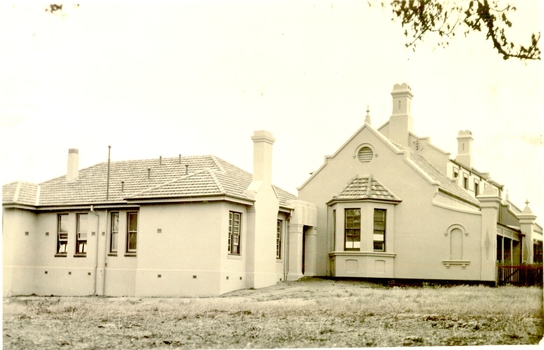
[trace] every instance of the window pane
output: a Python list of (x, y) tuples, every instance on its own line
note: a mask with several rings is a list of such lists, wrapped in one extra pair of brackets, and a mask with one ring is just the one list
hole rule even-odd
[(58, 251), (58, 253), (65, 253), (67, 252), (66, 247), (67, 249), (67, 242), (59, 242)]
[(136, 233), (129, 233), (129, 238), (128, 249), (131, 251), (136, 250), (136, 240), (137, 236)]
[(374, 220), (377, 221), (384, 221), (385, 217), (385, 211), (383, 210), (375, 210), (374, 215)]
[(111, 220), (110, 241), (110, 252), (117, 252), (118, 247), (117, 244), (118, 240), (119, 220), (119, 213), (111, 213)]
[(117, 233), (113, 233), (111, 237), (110, 250), (111, 252), (115, 252), (117, 251), (117, 247), (118, 235)]
[(276, 242), (276, 258), (280, 259), (281, 257), (281, 249), (282, 229), (282, 221), (278, 219), (277, 223)]
[(385, 251), (385, 245), (386, 223), (386, 210), (382, 209), (374, 209), (373, 237), (373, 251)]
[(384, 251), (384, 242), (380, 242), (374, 241), (374, 250), (377, 251)]
[(362, 210), (353, 208), (354, 209), (345, 209), (345, 249), (350, 250), (359, 250), (360, 246), (360, 235), (361, 219), (360, 214)]
[(240, 255), (241, 228), (241, 214), (234, 212), (229, 212), (229, 217), (228, 240), (228, 253), (233, 254)]
[(68, 215), (59, 215), (59, 232), (68, 232)]
[(78, 232), (82, 233), (86, 233), (87, 231), (87, 215), (85, 214), (78, 214), (77, 219), (78, 217)]
[(111, 224), (112, 226), (111, 231), (114, 232), (118, 232), (119, 226), (119, 213), (112, 213), (112, 219)]
[(128, 216), (128, 230), (131, 231), (137, 231), (137, 214), (135, 213), (129, 213)]

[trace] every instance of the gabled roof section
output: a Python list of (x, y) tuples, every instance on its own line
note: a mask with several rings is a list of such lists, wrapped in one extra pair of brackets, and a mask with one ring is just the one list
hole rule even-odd
[(361, 177), (357, 176), (337, 195), (333, 197), (333, 201), (362, 200), (374, 200), (394, 202), (401, 202), (401, 200), (384, 186), (371, 176), (365, 176)]
[[(205, 156), (190, 156), (169, 158), (121, 161), (110, 163), (109, 193), (107, 199), (107, 162), (97, 164), (88, 168), (81, 169), (77, 180), (70, 182), (63, 176), (38, 184), (15, 182), (3, 186), (3, 204), (22, 204), (36, 206), (56, 206), (122, 203), (136, 199), (146, 199), (189, 198), (221, 195), (254, 201), (244, 194), (252, 179), (251, 174), (215, 156), (207, 155)], [(280, 200), (280, 206), (287, 206), (287, 201), (296, 197), (286, 191), (274, 186)]]
[(394, 152), (398, 154), (404, 153), (403, 149), (399, 149), (396, 144), (393, 143), (382, 134), (371, 126), (371, 125), (366, 123), (358, 130), (332, 155), (325, 156), (324, 163), (317, 170), (313, 172), (310, 176), (298, 189), (300, 190), (314, 178), (327, 164), (329, 159), (334, 158), (339, 153), (360, 133), (366, 128), (371, 132), (378, 138), (383, 141), (385, 145), (386, 145)]

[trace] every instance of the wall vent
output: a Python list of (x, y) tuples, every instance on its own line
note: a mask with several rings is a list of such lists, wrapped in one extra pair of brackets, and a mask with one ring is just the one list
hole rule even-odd
[(360, 162), (365, 163), (369, 162), (372, 160), (373, 156), (373, 152), (371, 148), (365, 146), (360, 149), (358, 153), (358, 158)]

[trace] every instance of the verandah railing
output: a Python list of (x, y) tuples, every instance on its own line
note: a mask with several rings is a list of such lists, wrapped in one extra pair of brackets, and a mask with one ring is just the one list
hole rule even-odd
[(511, 284), (523, 286), (543, 286), (543, 264), (526, 264), (524, 265), (497, 265), (497, 281), (498, 285), (502, 285)]

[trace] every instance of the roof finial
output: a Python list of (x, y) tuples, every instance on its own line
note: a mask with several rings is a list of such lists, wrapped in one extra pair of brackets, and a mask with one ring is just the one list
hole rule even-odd
[(526, 205), (528, 206), (530, 202), (529, 202), (528, 198), (525, 202)]
[(370, 112), (368, 103), (367, 106), (366, 112), (367, 112), (365, 119), (365, 123), (370, 125), (371, 124), (371, 120), (369, 112)]

